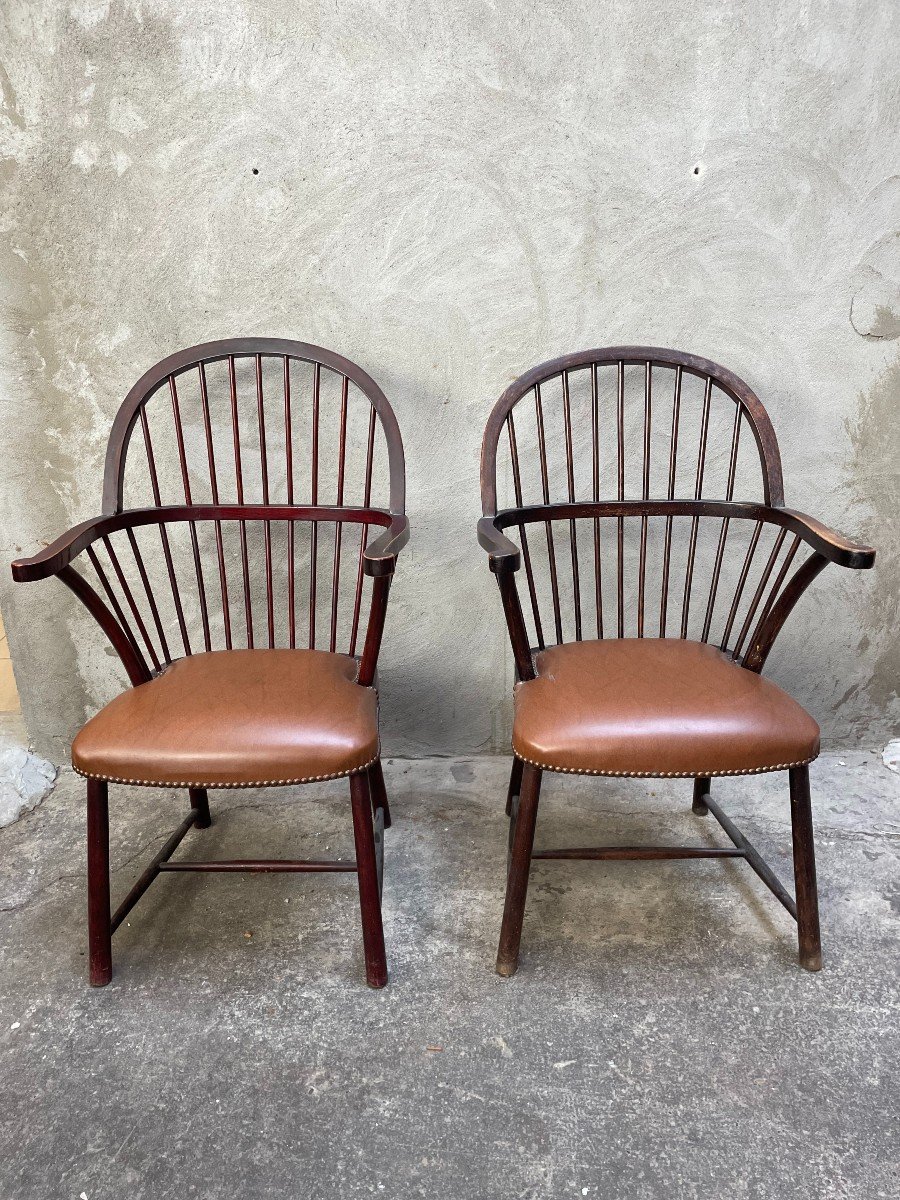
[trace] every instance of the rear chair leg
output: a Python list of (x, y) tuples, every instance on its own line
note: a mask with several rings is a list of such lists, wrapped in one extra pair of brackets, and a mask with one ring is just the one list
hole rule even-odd
[(800, 965), (808, 970), (817, 972), (822, 966), (822, 961), (812, 817), (811, 810), (808, 766), (794, 767), (789, 770), (796, 900)]
[(196, 814), (194, 824), (195, 828), (208, 828), (211, 824), (211, 817), (209, 808), (207, 791), (203, 788), (189, 789), (191, 807)]
[(708, 815), (709, 811), (703, 798), (710, 793), (711, 779), (707, 777), (697, 777), (694, 781), (693, 799), (692, 808), (693, 813), (697, 815)]
[(351, 799), (362, 923), (367, 983), (374, 988), (384, 987), (388, 979), (384, 940), (370, 793), (367, 773), (350, 775)]
[(108, 984), (112, 976), (109, 867), (108, 790), (106, 782), (89, 778), (87, 782), (87, 854), (88, 900), (89, 974), (91, 986), (100, 987)]
[(381, 762), (379, 758), (368, 770), (373, 809), (382, 808), (384, 813), (384, 829), (390, 828), (392, 823), (388, 799), (386, 793)]
[(515, 797), (519, 795), (521, 789), (522, 775), (524, 763), (516, 757), (513, 760), (506, 804), (506, 814), (509, 818), (512, 814), (512, 810)]
[(517, 971), (521, 935), (535, 831), (542, 772), (529, 764), (523, 764), (522, 781), (513, 844), (508, 873), (505, 904), (496, 967), (497, 973), (505, 977), (512, 976)]

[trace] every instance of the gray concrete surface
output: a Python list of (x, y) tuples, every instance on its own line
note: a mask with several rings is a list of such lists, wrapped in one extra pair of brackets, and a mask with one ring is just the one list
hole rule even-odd
[[(796, 967), (791, 921), (744, 865), (714, 863), (541, 865), (534, 872), (519, 975), (506, 982), (491, 971), (502, 901), (505, 765), (499, 758), (391, 762), (386, 772), (396, 818), (388, 837), (385, 905), (392, 982), (379, 994), (363, 986), (353, 879), (167, 877), (157, 882), (115, 939), (116, 976), (108, 989), (91, 992), (84, 980), (82, 785), (67, 772), (43, 808), (0, 833), (0, 1096), (0, 1198), (114, 1200), (406, 1197), (646, 1200), (877, 1200), (898, 1195), (898, 785), (875, 752), (824, 757), (813, 769), (826, 968), (814, 977)], [(537, 837), (542, 845), (602, 841), (716, 839), (716, 826), (690, 814), (690, 783), (556, 779), (547, 788)], [(340, 786), (214, 796), (215, 825), (178, 852), (218, 854), (352, 853), (348, 807)], [(182, 810), (184, 798), (114, 789), (114, 891), (121, 895)], [(786, 779), (766, 776), (722, 781), (715, 792), (785, 876), (790, 877)]]
[[(584, 346), (623, 343), (669, 344), (722, 361), (747, 379), (768, 405), (783, 446), (788, 502), (879, 546), (880, 566), (866, 578), (829, 570), (808, 603), (809, 622), (773, 656), (772, 670), (844, 745), (877, 742), (897, 733), (898, 648), (900, 299), (897, 49), (900, 8), (883, 0), (824, 0), (818, 4), (616, 1), (539, 4), (362, 0), (337, 6), (291, 1), (7, 0), (0, 13), (0, 151), (5, 192), (0, 227), (0, 560), (6, 561), (96, 512), (104, 444), (118, 402), (143, 370), (172, 350), (208, 338), (247, 333), (298, 337), (346, 352), (376, 376), (396, 408), (407, 446), (413, 540), (394, 589), (383, 675), (386, 738), (394, 754), (478, 753), (506, 746), (509, 680), (495, 588), (474, 539), (479, 437), (491, 404), (509, 380), (536, 361)], [(79, 646), (80, 621), (61, 587), (15, 588), (0, 569), (0, 594), (30, 733), (39, 752), (63, 762), (70, 735), (122, 682), (98, 641)]]

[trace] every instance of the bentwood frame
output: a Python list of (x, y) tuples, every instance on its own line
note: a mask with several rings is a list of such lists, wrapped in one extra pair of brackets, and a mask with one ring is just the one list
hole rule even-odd
[[(403, 446), (396, 418), (380, 387), (360, 367), (327, 349), (285, 339), (237, 338), (202, 344), (173, 354), (149, 370), (130, 391), (115, 418), (106, 455), (102, 515), (77, 526), (35, 556), (12, 564), (17, 582), (57, 576), (76, 595), (108, 636), (134, 688), (151, 685), (175, 662), (222, 648), (317, 650), (336, 656), (342, 644), (357, 665), (355, 684), (373, 690), (390, 586), (398, 554), (408, 539)], [(103, 986), (112, 976), (111, 936), (157, 876), (164, 872), (354, 872), (358, 875), (367, 981), (378, 988), (388, 980), (381, 914), (383, 831), (391, 822), (378, 751), (370, 762), (313, 777), (349, 775), (356, 860), (170, 860), (189, 830), (211, 825), (208, 788), (308, 781), (248, 778), (236, 782), (125, 780), (155, 786), (187, 786), (191, 810), (114, 911), (110, 909), (108, 815), (108, 777), (87, 779), (88, 909), (91, 984)], [(125, 508), (126, 464), (136, 428), (141, 431), (151, 505)], [(384, 453), (388, 487), (384, 505), (373, 504), (373, 472)], [(347, 502), (351, 486), (349, 463), (354, 454), (360, 461), (356, 506)], [(350, 412), (364, 409), (359, 439), (350, 447)], [(215, 410), (211, 377), (216, 370), (221, 377), (222, 410)], [(170, 473), (162, 459), (163, 441), (178, 450)], [(185, 420), (187, 384), (196, 400), (193, 421)], [(323, 422), (326, 407), (338, 417), (336, 438)], [(150, 549), (138, 541), (151, 529), (158, 538)], [(163, 421), (163, 435), (153, 433), (153, 420)], [(325, 494), (325, 475), (335, 491)], [(306, 531), (302, 550), (298, 530)]]
[[(484, 435), (481, 464), (482, 517), (477, 532), (498, 583), (520, 684), (536, 679), (535, 656), (547, 646), (585, 638), (688, 638), (691, 619), (695, 620), (694, 640), (714, 644), (741, 668), (759, 675), (785, 622), (809, 585), (830, 562), (856, 570), (872, 567), (875, 551), (784, 505), (781, 459), (772, 424), (761, 402), (745, 382), (718, 364), (690, 354), (656, 347), (620, 346), (574, 353), (534, 367), (508, 387), (491, 412)], [(693, 812), (714, 815), (733, 846), (611, 846), (533, 851), (542, 768), (516, 757), (513, 762), (507, 802), (510, 853), (505, 907), (497, 963), (499, 974), (510, 975), (516, 971), (531, 860), (743, 858), (797, 922), (800, 963), (809, 970), (819, 970), (822, 961), (807, 762), (789, 769), (796, 895), (792, 897), (757, 851), (710, 796), (711, 776), (693, 775)], [(727, 468), (723, 497), (707, 498), (703, 489), (712, 456), (710, 415), (714, 400), (734, 404), (730, 446), (719, 457)], [(741, 430), (749, 425), (762, 477), (762, 502), (735, 500)], [(526, 465), (516, 419), (529, 399), (537, 440), (536, 504), (525, 501)], [(698, 576), (698, 529), (714, 521), (718, 531), (705, 606), (690, 610)], [(557, 389), (564, 457), (560, 497), (555, 500), (546, 392), (552, 384)], [(689, 379), (697, 381), (697, 440), (691, 444), (692, 479), (683, 481), (685, 403), (681, 394)], [(737, 560), (730, 598), (720, 593), (730, 531), (749, 530)], [(498, 454), (502, 438), (508, 449), (505, 462), (512, 485), (512, 507), (498, 507)], [(651, 613), (648, 530), (656, 522), (660, 561)], [(676, 574), (673, 556), (673, 527), (686, 522), (684, 575)], [(572, 390), (577, 380), (586, 394), (584, 425), (573, 418)], [(642, 453), (633, 474), (627, 453), (628, 429), (639, 432)], [(608, 379), (608, 461), (604, 467), (603, 403), (599, 379)], [(651, 446), (663, 425), (668, 447), (651, 473)], [(601, 767), (581, 773), (667, 775), (682, 772), (605, 770)], [(636, 524), (633, 555), (626, 554), (624, 531)], [(628, 422), (627, 381), (634, 384), (634, 420)], [(579, 448), (588, 447), (588, 462), (579, 477), (576, 466)], [(543, 558), (550, 584), (542, 590), (536, 554)], [(768, 536), (772, 548), (759, 566), (758, 551)], [(567, 610), (562, 557), (572, 570), (565, 580), (571, 612)], [(523, 564), (526, 587), (521, 596), (516, 579)], [(638, 494), (626, 496), (626, 469)], [(666, 380), (664, 407), (658, 397)]]

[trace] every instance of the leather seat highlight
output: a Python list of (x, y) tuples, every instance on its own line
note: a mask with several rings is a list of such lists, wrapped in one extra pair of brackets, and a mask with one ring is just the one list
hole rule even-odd
[(519, 758), (549, 770), (602, 775), (639, 776), (718, 776), (784, 769), (812, 761), (819, 752), (819, 728), (811, 716), (776, 684), (744, 668), (712, 645), (674, 639), (622, 639), (567, 643), (535, 653), (536, 678), (516, 685), (513, 748)]
[(174, 662), (157, 677), (118, 696), (85, 725), (71, 745), (74, 770), (86, 776), (116, 782), (179, 787), (242, 787), (280, 784), (339, 777), (367, 767), (378, 754), (377, 692), (355, 682), (359, 664), (349, 656), (315, 650), (245, 649), (200, 653)]

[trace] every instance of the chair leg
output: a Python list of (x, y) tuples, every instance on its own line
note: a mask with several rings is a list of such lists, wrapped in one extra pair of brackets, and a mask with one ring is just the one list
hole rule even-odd
[(524, 763), (516, 757), (513, 760), (506, 804), (506, 813), (507, 817), (511, 817), (514, 798), (519, 795), (521, 789), (522, 775)]
[(390, 828), (392, 823), (389, 805), (384, 782), (382, 766), (379, 758), (368, 770), (370, 790), (372, 798), (373, 809), (382, 808), (384, 813), (384, 829)]
[(207, 789), (199, 788), (197, 789), (189, 789), (191, 807), (196, 814), (194, 824), (195, 828), (208, 828), (211, 824), (211, 818), (208, 801)]
[(709, 810), (703, 801), (703, 797), (709, 793), (711, 784), (710, 778), (706, 777), (697, 777), (694, 781), (692, 810), (695, 815), (708, 815)]
[(109, 865), (108, 790), (106, 782), (91, 779), (87, 780), (87, 854), (88, 900), (89, 977), (91, 986), (100, 987), (108, 984), (112, 976)]
[(496, 967), (497, 973), (505, 977), (511, 977), (517, 971), (520, 943), (535, 831), (542, 772), (529, 764), (523, 764), (522, 783), (519, 798), (514, 842), (509, 867), (505, 902)]
[(811, 810), (808, 765), (789, 769), (790, 784), (793, 848), (800, 964), (809, 971), (819, 971), (822, 966), (822, 961), (812, 817)]
[(383, 931), (371, 803), (368, 778), (366, 772), (350, 776), (352, 810), (367, 982), (373, 988), (384, 987), (388, 979)]

